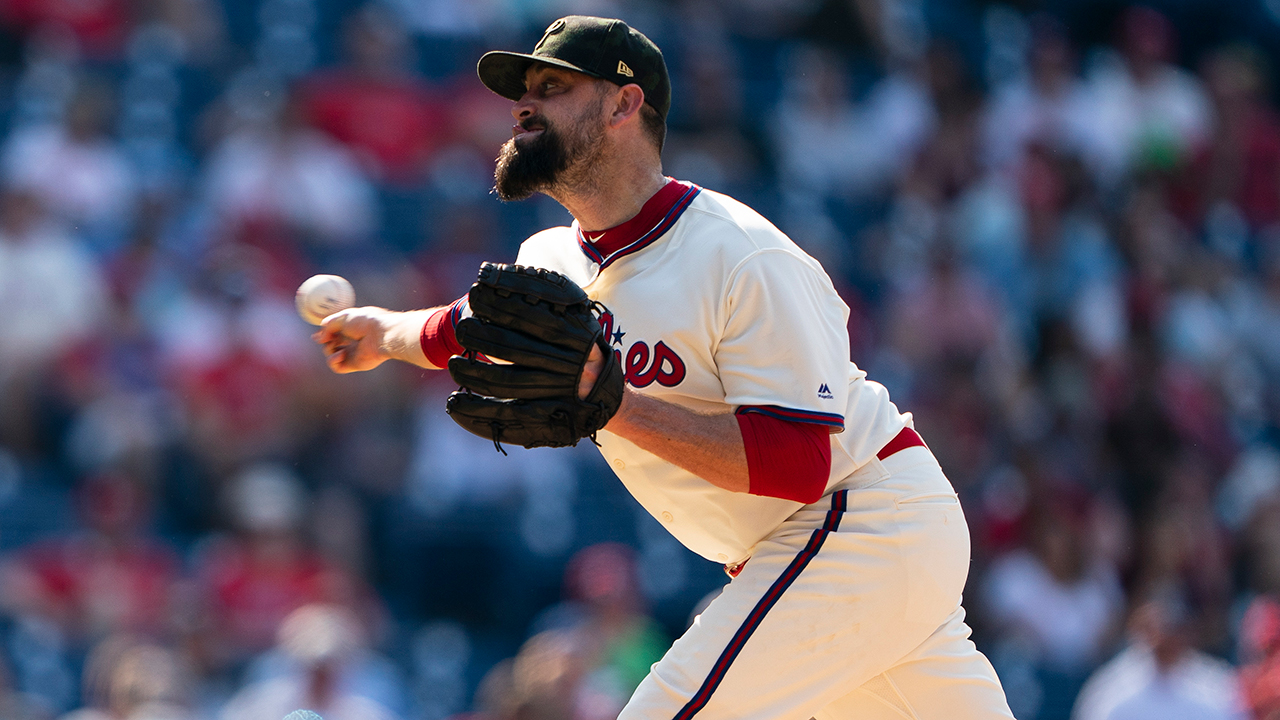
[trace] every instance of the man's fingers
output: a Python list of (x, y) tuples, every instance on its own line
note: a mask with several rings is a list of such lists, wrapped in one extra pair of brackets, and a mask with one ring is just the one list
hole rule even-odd
[(345, 359), (345, 349), (341, 348), (331, 351), (326, 348), (326, 353), (325, 357), (327, 365), (333, 372), (338, 373), (343, 372), (342, 368), (342, 364)]
[(330, 369), (334, 372), (340, 374), (345, 374), (358, 371), (348, 364), (349, 352), (350, 346), (337, 346), (337, 348), (326, 355), (326, 361)]
[(322, 346), (326, 363), (333, 372), (345, 374), (369, 370), (377, 366), (387, 359), (380, 349), (387, 319), (398, 315), (376, 307), (348, 308), (325, 318), (319, 328), (312, 336), (313, 341)]
[(346, 323), (347, 311), (344, 310), (326, 317), (321, 322), (320, 329), (315, 332), (312, 337), (318, 344), (327, 345), (337, 337), (343, 335)]
[(333, 372), (343, 374), (356, 372), (357, 368), (351, 366), (351, 352), (358, 341), (346, 334), (347, 326), (347, 309), (324, 318), (319, 329), (312, 335), (312, 339), (324, 349), (326, 363)]
[(598, 345), (593, 345), (587, 362), (582, 371), (577, 389), (579, 399), (583, 400), (590, 394), (603, 367), (605, 359), (601, 350)]

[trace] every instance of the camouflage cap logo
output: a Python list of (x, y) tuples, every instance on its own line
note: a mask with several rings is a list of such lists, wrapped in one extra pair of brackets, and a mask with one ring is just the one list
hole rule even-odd
[(558, 19), (551, 24), (545, 31), (543, 36), (534, 48), (534, 53), (541, 49), (550, 37), (564, 30), (566, 24), (563, 19)]

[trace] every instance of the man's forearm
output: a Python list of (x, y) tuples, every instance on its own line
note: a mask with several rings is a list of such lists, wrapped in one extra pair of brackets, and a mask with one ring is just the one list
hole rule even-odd
[(636, 392), (628, 388), (620, 408), (605, 429), (723, 489), (738, 492), (748, 492), (750, 486), (747, 460), (740, 428), (734, 414), (704, 415)]
[(405, 312), (393, 315), (384, 330), (381, 346), (382, 352), (390, 359), (398, 360), (431, 369), (439, 369), (428, 361), (422, 350), (421, 335), (424, 324), (438, 308)]
[(424, 323), (436, 309), (402, 312), (395, 312), (378, 307), (369, 306), (345, 310), (328, 317), (312, 338), (324, 348), (327, 364), (336, 373), (347, 373), (371, 370), (390, 358), (426, 368), (435, 368), (424, 355), (420, 343), (420, 336)]

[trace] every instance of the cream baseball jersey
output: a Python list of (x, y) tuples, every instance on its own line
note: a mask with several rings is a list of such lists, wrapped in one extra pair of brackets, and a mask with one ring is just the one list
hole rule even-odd
[[(679, 199), (630, 243), (605, 255), (576, 227), (555, 227), (536, 234), (522, 244), (516, 263), (563, 272), (610, 310), (601, 320), (631, 388), (701, 413), (757, 412), (788, 420), (822, 424), (831, 430), (832, 464), (827, 493), (862, 466), (912, 421), (892, 404), (884, 387), (872, 381), (849, 359), (848, 309), (819, 263), (756, 212), (728, 196), (672, 180), (663, 191)], [(631, 494), (683, 544), (710, 560), (733, 564), (748, 557), (753, 546), (802, 506), (796, 501), (726, 491), (717, 487), (605, 430), (597, 435), (601, 451)]]

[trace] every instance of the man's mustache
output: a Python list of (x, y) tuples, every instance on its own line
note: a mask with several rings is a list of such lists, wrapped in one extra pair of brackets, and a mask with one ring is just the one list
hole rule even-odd
[(527, 132), (534, 130), (541, 129), (545, 130), (549, 127), (549, 123), (544, 116), (536, 115), (523, 120), (518, 123), (523, 130)]

